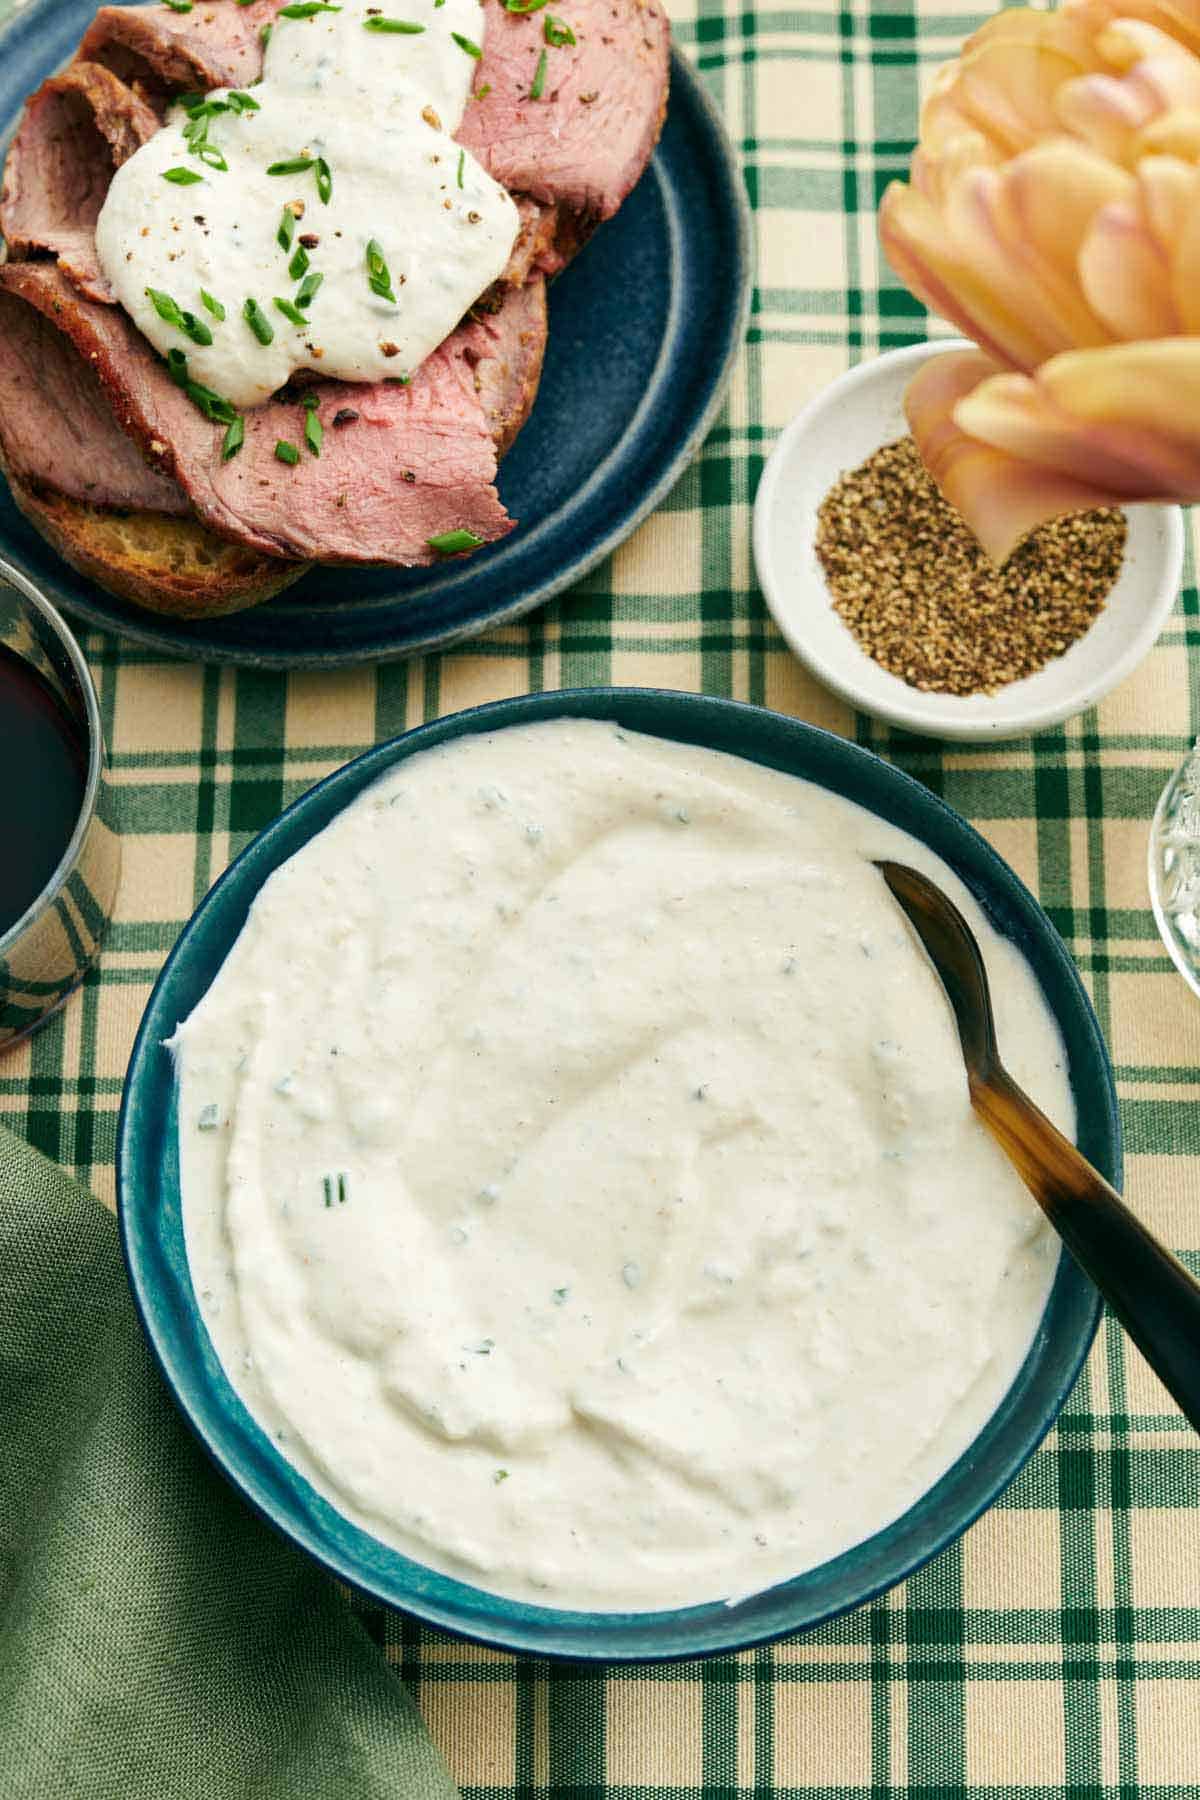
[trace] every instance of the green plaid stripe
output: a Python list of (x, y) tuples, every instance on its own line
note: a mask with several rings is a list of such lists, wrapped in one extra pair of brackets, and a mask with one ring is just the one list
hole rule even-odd
[[(945, 748), (858, 719), (813, 684), (781, 645), (752, 579), (748, 509), (776, 431), (810, 394), (850, 362), (926, 335), (926, 318), (881, 265), (871, 215), (883, 186), (906, 166), (922, 85), (979, 18), (930, 0), (738, 9), (715, 0), (674, 0), (677, 39), (703, 72), (739, 151), (758, 224), (759, 282), (749, 336), (725, 412), (696, 463), (634, 540), (567, 598), (531, 620), (439, 657), (374, 671), (283, 677), (179, 667), (96, 634), (86, 639), (113, 753), (114, 809), (126, 846), (120, 909), (100, 966), (61, 1015), (0, 1066), (0, 1109), (43, 1150), (76, 1168), (109, 1198), (121, 1077), (148, 988), (184, 919), (225, 863), (288, 801), (364, 746), (447, 710), (530, 689), (592, 683), (653, 683), (750, 699), (839, 730), (902, 764), (976, 822), (1040, 894), (1078, 958), (1115, 1055), (1127, 1136), (1129, 1189), (1146, 1216), (1200, 1269), (1200, 1011), (1171, 969), (1155, 933), (1143, 875), (1147, 824), (1161, 785), (1200, 721), (1190, 670), (1199, 665), (1200, 609), (1191, 571), (1179, 610), (1144, 667), (1100, 708), (1031, 742)], [(971, 1796), (971, 1800), (1170, 1800), (1200, 1792), (1200, 1553), (1200, 1450), (1145, 1367), (1110, 1324), (1051, 1439), (1001, 1502), (962, 1541), (901, 1590), (811, 1636), (737, 1658), (610, 1675), (493, 1655), (369, 1609), (366, 1623), (412, 1688), (468, 1794), (483, 1800), (734, 1800)]]

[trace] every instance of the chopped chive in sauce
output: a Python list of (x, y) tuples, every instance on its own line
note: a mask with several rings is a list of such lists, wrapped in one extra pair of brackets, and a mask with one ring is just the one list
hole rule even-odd
[(213, 341), (211, 329), (193, 314), (180, 308), (175, 300), (163, 291), (148, 287), (144, 290), (159, 317), (170, 326), (181, 331), (194, 342), (203, 346), (211, 345)]
[(251, 296), (244, 301), (243, 314), (246, 323), (259, 342), (265, 346), (273, 341), (274, 331), (268, 319), (256, 300)]
[(276, 296), (273, 300), (273, 304), (280, 313), (292, 323), (302, 326), (307, 324), (305, 314), (290, 300)]
[(183, 186), (195, 184), (203, 180), (203, 176), (193, 170), (181, 166), (175, 166), (163, 172), (162, 177), (165, 180), (174, 184)]
[(531, 13), (540, 10), (547, 4), (549, 0), (504, 0), (505, 9), (510, 13), (519, 15)]
[(288, 264), (288, 274), (291, 279), (298, 281), (303, 277), (309, 266), (309, 259), (308, 254), (304, 247), (301, 245), (297, 247)]
[(509, 1478), (509, 1471), (505, 1468), (497, 1468), (494, 1472), (492, 1479), (494, 1485), (499, 1485)]
[[(331, 1208), (335, 1202), (345, 1204), (348, 1198), (348, 1178), (344, 1172), (340, 1172), (335, 1176), (326, 1174), (322, 1179), (322, 1189), (325, 1208)], [(298, 453), (293, 451), (293, 456), (283, 460), (298, 460)], [(284, 447), (292, 450), (290, 445)]]
[(193, 0), (164, 0), (164, 3), (173, 11), (180, 14), (185, 14), (193, 11)]
[(415, 22), (382, 16), (369, 16), (363, 20), (364, 29), (378, 33), (413, 35), (425, 33), (426, 26)]
[(322, 203), (329, 204), (332, 192), (332, 175), (328, 162), (323, 158), (317, 158), (315, 166), (315, 178), (317, 190)]
[(452, 39), (464, 52), (476, 60), (480, 60), (483, 54), (481, 48), (472, 40), (457, 32), (451, 32)]
[(323, 281), (324, 277), (322, 273), (317, 271), (310, 271), (304, 278), (295, 297), (295, 304), (302, 308), (308, 307)]
[(463, 178), (464, 174), (465, 156), (465, 152), (460, 149), (457, 168), (457, 186), (461, 190), (464, 184)]
[(227, 172), (228, 164), (221, 151), (215, 145), (206, 142), (193, 145), (193, 153), (208, 166), (220, 172)]
[(306, 172), (314, 166), (314, 158), (306, 156), (302, 156), (276, 162), (268, 166), (266, 173), (270, 176), (280, 176)]
[[(264, 50), (265, 50), (270, 41), (273, 30), (273, 23), (268, 23), (261, 28), (260, 35), (260, 42)], [(238, 4), (252, 4), (254, 0), (238, 0)]]
[(218, 1128), (220, 1115), (218, 1103), (209, 1103), (201, 1108), (197, 1118), (197, 1128), (203, 1132)]
[(226, 103), (230, 110), (239, 113), (254, 112), (260, 110), (260, 103), (249, 93), (239, 90), (230, 90), (226, 97)]
[(574, 46), (577, 40), (571, 27), (563, 21), (551, 15), (547, 15), (544, 24), (543, 31), (545, 42), (552, 47)]
[(304, 439), (307, 447), (314, 456), (320, 456), (323, 440), (323, 428), (316, 407), (306, 405), (306, 414), (304, 428)]
[(204, 308), (219, 322), (223, 322), (226, 317), (226, 311), (223, 305), (212, 295), (204, 289), (200, 289), (200, 298)]
[(300, 459), (299, 451), (292, 443), (280, 439), (276, 442), (274, 454), (277, 460), (289, 465), (296, 465)]
[(365, 257), (369, 287), (373, 293), (391, 303), (396, 305), (396, 297), (392, 288), (390, 273), (382, 249), (377, 240), (371, 238), (366, 247)]
[(291, 250), (297, 224), (296, 216), (289, 206), (285, 206), (282, 211), (279, 225), (276, 235), (277, 242), (280, 248), (286, 253)]
[(277, 16), (283, 18), (295, 20), (307, 19), (320, 14), (340, 13), (343, 8), (339, 5), (328, 4), (325, 0), (297, 0), (297, 2), (281, 8)]
[(228, 427), (222, 443), (221, 456), (222, 461), (228, 461), (240, 451), (244, 444), (245, 430), (243, 419), (239, 414)]
[(181, 350), (173, 349), (167, 352), (166, 363), (170, 378), (211, 422), (231, 425), (239, 416), (233, 404), (203, 384), (193, 381), (189, 376), (186, 355)]
[(478, 548), (485, 541), (467, 528), (461, 528), (436, 535), (427, 539), (427, 546), (440, 555), (454, 555)]
[(528, 95), (531, 100), (537, 100), (541, 98), (543, 93), (547, 66), (547, 52), (543, 50), (539, 58), (533, 81)]
[(472, 98), (477, 101), (482, 100), (492, 91), (490, 83), (485, 83), (473, 94)]

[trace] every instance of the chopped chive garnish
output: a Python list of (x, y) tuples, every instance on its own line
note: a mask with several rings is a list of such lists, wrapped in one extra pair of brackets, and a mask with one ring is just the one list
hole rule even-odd
[(167, 324), (181, 331), (197, 344), (204, 346), (211, 345), (213, 341), (210, 328), (193, 314), (180, 308), (171, 296), (160, 290), (147, 287), (145, 291), (159, 317)]
[(258, 341), (265, 346), (273, 342), (274, 330), (262, 309), (253, 297), (247, 297), (243, 307), (243, 317)]
[(190, 91), (178, 96), (177, 104), (190, 113), (193, 108), (203, 103), (204, 99), (203, 93), (198, 91)]
[(427, 27), (419, 23), (382, 16), (369, 16), (363, 20), (364, 29), (378, 33), (413, 35), (424, 33)]
[(504, 4), (507, 11), (514, 14), (528, 14), (541, 9), (547, 4), (549, 0), (504, 0)]
[(277, 310), (290, 321), (297, 325), (303, 325), (307, 323), (305, 316), (291, 300), (274, 296), (273, 303)]
[(222, 172), (228, 171), (228, 164), (222, 153), (215, 145), (206, 142), (193, 146), (193, 153), (208, 166)]
[[(276, 444), (274, 453), (277, 460), (293, 466), (299, 462), (300, 456), (298, 449), (292, 443), (280, 439)], [(330, 1204), (328, 1197), (325, 1204)]]
[(266, 173), (270, 176), (279, 176), (302, 173), (313, 167), (315, 159), (307, 156), (303, 156), (277, 162), (268, 166)]
[(166, 323), (182, 330), (182, 313), (176, 302), (163, 291), (148, 287), (144, 290), (159, 317)]
[(239, 113), (252, 112), (260, 110), (260, 103), (250, 94), (241, 90), (230, 90), (227, 95), (226, 102), (230, 109)]
[(295, 297), (295, 304), (299, 307), (305, 308), (309, 306), (313, 298), (323, 282), (324, 277), (322, 273), (317, 271), (310, 271), (305, 277), (299, 288)]
[(460, 149), (457, 168), (457, 187), (462, 190), (464, 183), (463, 178), (464, 174), (465, 156), (465, 152)]
[(472, 40), (457, 32), (452, 32), (451, 36), (453, 40), (463, 51), (476, 60), (481, 60), (483, 54), (481, 48)]
[(370, 289), (373, 293), (391, 303), (396, 305), (396, 298), (392, 288), (390, 273), (382, 249), (377, 240), (371, 238), (366, 247), (365, 258)]
[(577, 40), (571, 26), (551, 15), (546, 15), (543, 30), (545, 42), (552, 47), (561, 47), (575, 45)]
[[(268, 23), (261, 28), (260, 35), (260, 42), (264, 50), (269, 44), (273, 30), (273, 23)], [(238, 0), (238, 4), (252, 4), (254, 0)]]
[(211, 389), (189, 378), (186, 355), (176, 348), (167, 352), (166, 363), (171, 380), (184, 391), (192, 402), (210, 421), (230, 425), (239, 417), (231, 402)]
[(239, 415), (229, 425), (222, 443), (221, 456), (222, 461), (228, 461), (240, 451), (244, 443), (245, 431), (243, 418)]
[(164, 3), (173, 11), (177, 13), (184, 14), (189, 13), (193, 8), (193, 0), (164, 0)]
[(295, 215), (289, 206), (285, 206), (282, 211), (280, 222), (276, 236), (278, 245), (285, 253), (291, 250), (297, 223)]
[(490, 83), (484, 83), (475, 92), (472, 97), (476, 101), (483, 100), (492, 90)]
[(540, 55), (535, 74), (529, 93), (529, 98), (533, 100), (541, 99), (544, 87), (547, 65), (547, 54), (544, 49)]
[(289, 277), (293, 280), (299, 281), (308, 269), (309, 263), (308, 253), (302, 245), (298, 245), (287, 266)]
[[(348, 1198), (348, 1179), (345, 1172), (339, 1172), (337, 1176), (325, 1175), (322, 1179), (322, 1189), (325, 1208), (331, 1208), (336, 1198), (337, 1204), (345, 1204)], [(297, 453), (294, 460), (298, 460)]]
[(203, 177), (195, 171), (182, 166), (175, 166), (163, 172), (162, 178), (177, 185), (191, 185), (202, 181)]
[(332, 176), (330, 168), (325, 158), (317, 158), (315, 166), (315, 178), (318, 194), (323, 204), (328, 204), (330, 200), (332, 191)]
[(427, 538), (427, 546), (440, 555), (453, 555), (477, 548), (483, 544), (484, 540), (468, 529), (461, 528)]
[(306, 413), (304, 429), (304, 436), (307, 447), (314, 456), (320, 456), (323, 439), (323, 428), (315, 406), (306, 406)]
[(225, 307), (206, 290), (200, 289), (200, 300), (207, 311), (219, 322), (224, 322), (226, 315)]
[(297, 2), (281, 8), (277, 16), (289, 19), (307, 19), (319, 14), (338, 13), (342, 10), (341, 5), (326, 4), (326, 0), (297, 0)]
[(509, 1479), (510, 1472), (505, 1468), (498, 1468), (494, 1471), (493, 1478), (493, 1484), (498, 1485)]

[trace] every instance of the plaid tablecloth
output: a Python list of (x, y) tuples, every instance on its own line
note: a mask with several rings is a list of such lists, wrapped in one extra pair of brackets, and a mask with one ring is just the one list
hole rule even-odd
[[(1200, 722), (1193, 681), (1200, 645), (1193, 585), (1146, 664), (1096, 711), (1028, 742), (949, 749), (874, 727), (816, 688), (781, 644), (754, 583), (749, 545), (750, 501), (772, 437), (806, 398), (851, 362), (926, 334), (924, 315), (880, 264), (872, 212), (884, 184), (907, 164), (922, 86), (979, 19), (939, 0), (814, 1), (802, 10), (674, 0), (675, 33), (722, 107), (757, 215), (759, 284), (749, 337), (724, 414), (695, 466), (633, 541), (567, 599), (520, 626), (428, 661), (322, 676), (225, 673), (163, 661), (99, 634), (86, 637), (108, 733), (125, 858), (119, 913), (100, 968), (57, 1020), (0, 1064), (0, 1107), (21, 1132), (111, 1196), (115, 1127), (123, 1070), (149, 986), (184, 920), (232, 855), (308, 785), (368, 745), (432, 716), (487, 699), (576, 683), (652, 683), (750, 699), (848, 734), (904, 765), (977, 823), (1040, 896), (1077, 956), (1113, 1051), (1124, 1113), (1128, 1193), (1152, 1225), (1200, 1266), (1200, 1007), (1171, 968), (1154, 932), (1145, 879), (1146, 827), (1162, 783)], [(1136, 1354), (1109, 1323), (1054, 1435), (998, 1506), (906, 1588), (815, 1634), (737, 1658), (610, 1676), (483, 1653), (380, 1613), (370, 1619), (469, 1795), (521, 1800), (544, 1790), (563, 1800), (884, 1796), (1152, 1797), (1200, 1794), (1200, 1457), (1195, 1440)]]

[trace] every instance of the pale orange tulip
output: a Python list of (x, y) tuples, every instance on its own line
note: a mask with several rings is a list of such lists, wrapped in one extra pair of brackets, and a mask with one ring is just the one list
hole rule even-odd
[(930, 471), (994, 557), (1003, 558), (1028, 529), (1068, 509), (1140, 499), (1200, 500), (1200, 0), (1069, 0), (1058, 12), (1005, 11), (968, 40), (959, 59), (939, 74), (924, 110), (909, 184), (894, 183), (884, 196), (880, 219), (882, 242), (894, 269), (914, 293), (985, 352), (925, 364), (908, 397), (909, 424)]

